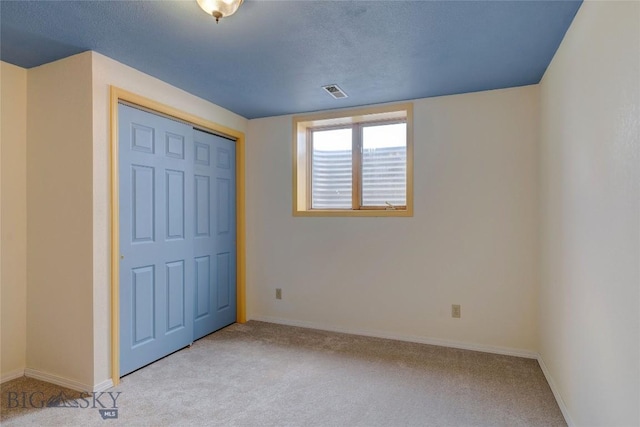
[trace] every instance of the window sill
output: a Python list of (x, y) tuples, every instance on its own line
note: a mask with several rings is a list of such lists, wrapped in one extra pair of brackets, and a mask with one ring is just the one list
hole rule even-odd
[(409, 209), (386, 210), (382, 209), (362, 210), (325, 210), (316, 209), (312, 210), (293, 210), (293, 217), (413, 217), (413, 212)]

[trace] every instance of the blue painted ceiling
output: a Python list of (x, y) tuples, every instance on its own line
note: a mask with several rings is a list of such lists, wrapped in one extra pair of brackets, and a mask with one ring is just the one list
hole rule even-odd
[[(236, 14), (217, 23), (199, 8), (195, 0), (171, 1), (2, 1), (0, 5), (0, 57), (3, 61), (30, 68), (88, 50), (94, 50), (248, 118), (262, 117), (534, 84), (539, 82), (580, 6), (581, 1), (331, 1), (307, 0), (285, 1), (245, 1)], [(338, 84), (350, 97), (335, 101), (320, 88), (327, 84)]]

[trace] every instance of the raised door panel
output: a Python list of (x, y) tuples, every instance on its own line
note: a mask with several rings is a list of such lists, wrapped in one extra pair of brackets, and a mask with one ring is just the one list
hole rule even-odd
[(211, 315), (210, 294), (210, 288), (211, 276), (210, 272), (211, 268), (210, 261), (210, 256), (207, 255), (195, 258), (195, 278), (196, 290), (195, 294), (196, 298), (196, 302), (195, 319), (197, 320)]
[(167, 333), (171, 333), (185, 327), (186, 317), (186, 308), (185, 306), (187, 299), (185, 283), (185, 264), (184, 260), (177, 261), (166, 263), (167, 283), (167, 322), (166, 329)]
[(155, 339), (155, 323), (154, 319), (156, 314), (155, 299), (155, 290), (156, 284), (154, 270), (154, 266), (145, 266), (132, 269), (132, 284), (131, 288), (132, 308), (132, 347), (136, 347)]
[(194, 175), (195, 199), (194, 205), (195, 209), (195, 237), (200, 238), (210, 237), (211, 211), (211, 200), (210, 177), (203, 175)]
[(177, 170), (166, 170), (166, 239), (185, 239), (185, 187), (184, 172)]

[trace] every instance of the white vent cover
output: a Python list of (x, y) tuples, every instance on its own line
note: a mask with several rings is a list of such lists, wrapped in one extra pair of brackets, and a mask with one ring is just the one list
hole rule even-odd
[(336, 85), (332, 84), (330, 85), (323, 86), (323, 89), (330, 94), (333, 98), (337, 99), (341, 99), (349, 96), (340, 88)]

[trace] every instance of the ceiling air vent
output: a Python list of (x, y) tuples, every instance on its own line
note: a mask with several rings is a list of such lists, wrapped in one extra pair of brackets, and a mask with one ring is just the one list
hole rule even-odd
[(323, 86), (323, 89), (330, 94), (333, 98), (337, 99), (341, 99), (349, 96), (340, 88), (336, 85), (332, 84), (330, 85)]

